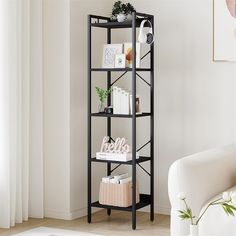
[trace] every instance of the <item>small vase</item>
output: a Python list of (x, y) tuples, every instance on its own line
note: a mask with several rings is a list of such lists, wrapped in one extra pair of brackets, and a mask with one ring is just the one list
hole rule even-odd
[(99, 113), (104, 113), (104, 111), (105, 107), (103, 102), (100, 102), (98, 108)]
[(198, 236), (198, 225), (190, 225), (190, 235), (188, 236)]
[(131, 13), (127, 15), (126, 18), (127, 21), (131, 21), (132, 19), (132, 14)]
[(126, 19), (126, 15), (122, 13), (121, 13), (117, 15), (117, 21), (120, 22), (124, 22)]

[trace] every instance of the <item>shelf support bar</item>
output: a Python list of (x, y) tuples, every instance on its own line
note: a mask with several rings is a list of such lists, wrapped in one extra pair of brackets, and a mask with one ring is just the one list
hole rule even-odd
[(113, 172), (123, 164), (120, 164), (118, 165), (111, 170), (111, 174)]
[(151, 174), (142, 166), (138, 163), (138, 166), (146, 173), (151, 177)]
[(112, 84), (111, 82), (111, 86), (112, 86), (119, 80), (127, 73), (127, 71), (125, 72), (118, 77)]
[(141, 57), (141, 60), (143, 60), (147, 55), (151, 53), (151, 51), (149, 51)]
[(136, 74), (137, 76), (149, 86), (151, 86), (151, 84), (149, 83), (142, 77), (137, 73)]
[(151, 142), (151, 140), (150, 140), (147, 142), (136, 151), (139, 152), (141, 150)]

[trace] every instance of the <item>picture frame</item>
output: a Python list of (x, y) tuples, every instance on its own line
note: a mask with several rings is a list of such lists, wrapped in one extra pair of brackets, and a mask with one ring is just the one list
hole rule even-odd
[(102, 67), (105, 68), (115, 68), (115, 55), (118, 54), (122, 54), (123, 48), (123, 44), (104, 44), (103, 46), (103, 50)]
[[(124, 43), (124, 52), (126, 59), (126, 67), (132, 68), (132, 43), (128, 42)], [(141, 56), (140, 58), (141, 52), (141, 45), (140, 43), (136, 43), (136, 68), (140, 68)]]
[(221, 61), (236, 62), (236, 0), (214, 0), (213, 5), (213, 12), (214, 10), (213, 19), (213, 28), (214, 26), (213, 33), (213, 61), (218, 62), (216, 61)]
[(116, 54), (115, 57), (115, 68), (125, 68), (126, 64), (126, 59), (125, 54)]

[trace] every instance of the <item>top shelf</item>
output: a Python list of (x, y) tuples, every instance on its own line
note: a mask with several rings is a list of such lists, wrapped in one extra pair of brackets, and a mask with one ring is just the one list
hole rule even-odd
[[(108, 28), (115, 28), (113, 29), (120, 28), (132, 28), (132, 20), (129, 21), (121, 22), (114, 21), (98, 23), (91, 23), (92, 28), (93, 27)], [(137, 19), (136, 20), (136, 27), (140, 27), (140, 25), (142, 21), (145, 18), (139, 18)]]
[[(131, 28), (132, 28), (132, 20), (127, 21), (123, 22), (111, 21), (109, 17), (100, 16), (96, 15), (89, 15), (91, 24), (92, 27), (106, 28), (108, 29)], [(136, 19), (136, 26), (137, 28), (140, 27), (141, 22), (146, 19), (152, 21), (154, 17), (154, 16), (149, 14), (137, 12), (133, 12), (132, 18), (133, 17), (137, 18)], [(91, 22), (92, 19), (93, 22)], [(104, 22), (101, 22), (102, 21)]]

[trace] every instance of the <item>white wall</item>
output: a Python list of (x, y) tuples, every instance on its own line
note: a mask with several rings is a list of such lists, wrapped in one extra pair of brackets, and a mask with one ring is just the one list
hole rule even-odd
[(207, 149), (231, 143), (235, 141), (235, 100), (236, 88), (235, 84), (236, 72), (236, 63), (216, 63), (212, 61), (213, 55), (213, 0), (206, 0), (194, 1), (184, 0), (149, 0), (144, 4), (142, 0), (133, 0), (129, 2), (134, 4), (138, 11), (151, 13), (155, 15), (156, 48), (155, 55), (156, 82), (155, 85), (155, 121), (156, 127), (155, 131), (156, 185), (156, 210), (160, 212), (168, 212), (169, 204), (167, 189), (167, 179), (169, 166), (176, 160), (186, 155)]
[[(206, 149), (224, 145), (235, 141), (235, 93), (236, 88), (234, 80), (236, 76), (236, 66), (232, 63), (212, 63), (213, 51), (213, 21), (212, 0), (191, 1), (187, 0), (147, 0), (144, 5), (143, 0), (131, 0), (139, 12), (150, 12), (156, 16), (155, 26), (156, 38), (155, 66), (156, 70), (155, 86), (155, 160), (156, 182), (155, 180), (156, 195), (155, 199), (156, 211), (166, 213), (170, 210), (167, 189), (168, 168), (174, 161), (186, 155)], [(60, 8), (57, 0), (45, 0), (45, 20), (44, 24), (45, 44), (44, 64), (45, 68), (44, 82), (45, 98), (44, 102), (45, 110), (44, 124), (45, 138), (45, 195), (46, 211), (50, 217), (57, 214), (69, 219), (85, 214), (87, 189), (86, 172), (87, 165), (86, 156), (87, 149), (86, 134), (87, 120), (86, 116), (87, 60), (87, 30), (87, 13), (108, 15), (111, 10), (112, 1), (108, 0), (99, 1), (91, 0), (70, 0), (70, 23), (68, 23), (68, 2), (60, 0)], [(97, 131), (98, 135), (94, 137), (94, 151), (98, 148), (102, 136), (106, 134), (102, 131), (105, 124), (100, 118), (93, 126)], [(94, 56), (96, 65), (100, 62), (101, 46), (105, 39), (98, 30), (94, 48), (96, 52)], [(96, 165), (94, 177), (93, 199), (97, 198), (99, 176), (105, 173), (103, 165)], [(137, 141), (141, 144), (146, 138), (148, 134), (140, 122), (138, 126), (141, 139)], [(147, 108), (147, 89), (140, 90), (141, 83), (137, 86), (144, 101), (143, 108)], [(105, 86), (102, 82), (103, 74), (95, 73), (96, 85)], [(146, 190), (146, 176), (141, 182), (141, 188)], [(115, 42), (120, 42), (122, 37), (117, 30)], [(124, 134), (118, 130), (114, 130), (118, 136)], [(97, 97), (93, 96), (95, 110)], [(122, 123), (123, 126), (129, 127), (129, 123)], [(119, 126), (119, 122), (114, 123)]]
[[(108, 15), (110, 11), (110, 0), (95, 1), (93, 0), (71, 0), (71, 34), (70, 32), (71, 38), (71, 83), (70, 91), (71, 105), (71, 118), (70, 122), (71, 126), (71, 142), (70, 146), (71, 150), (71, 170), (70, 174), (71, 178), (71, 206), (72, 218), (78, 217), (86, 214), (87, 200), (87, 14)], [(93, 47), (94, 55), (93, 53), (94, 60), (92, 61), (96, 64), (100, 63), (101, 47), (102, 43), (105, 43), (106, 38), (106, 34), (105, 30), (93, 30), (94, 38)], [(94, 150), (96, 150), (100, 144), (101, 137), (104, 135), (105, 125), (104, 120), (100, 119), (92, 123), (97, 135), (93, 138)], [(103, 165), (94, 165), (93, 172), (93, 200), (97, 200), (97, 196), (100, 176), (105, 173)], [(93, 89), (95, 85), (105, 86), (104, 79), (105, 74), (101, 73), (94, 73), (93, 78), (94, 82)], [(97, 109), (96, 98), (94, 95), (94, 109)], [(95, 96), (95, 91), (92, 92)]]
[(44, 30), (44, 154), (45, 202), (45, 217), (66, 218), (70, 218), (70, 27), (70, 4), (69, 0), (44, 0), (43, 10), (44, 14), (43, 24)]

